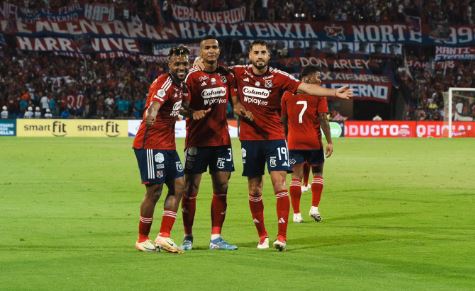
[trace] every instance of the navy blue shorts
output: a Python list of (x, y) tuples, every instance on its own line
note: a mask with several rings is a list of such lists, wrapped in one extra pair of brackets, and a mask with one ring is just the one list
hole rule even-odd
[(190, 147), (185, 150), (185, 174), (200, 174), (206, 171), (209, 165), (209, 170), (211, 173), (220, 171), (227, 172), (234, 172), (233, 155), (231, 146), (211, 146), (209, 147)]
[(324, 156), (323, 149), (318, 149), (320, 150), (290, 150), (290, 162), (291, 166), (298, 164), (304, 163), (305, 162), (312, 166), (313, 166), (324, 163)]
[(163, 184), (168, 181), (172, 181), (184, 175), (182, 164), (176, 151), (171, 150), (134, 149), (140, 171), (141, 179), (143, 184)]
[(267, 164), (267, 168), (269, 172), (274, 171), (285, 171), (290, 172), (289, 156), (286, 140), (269, 140), (267, 141), (241, 141), (243, 168), (243, 176), (252, 177), (260, 176), (264, 175), (265, 164)]

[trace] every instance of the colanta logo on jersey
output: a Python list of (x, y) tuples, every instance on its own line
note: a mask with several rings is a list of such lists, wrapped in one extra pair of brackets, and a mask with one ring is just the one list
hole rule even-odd
[(225, 96), (226, 96), (226, 88), (224, 87), (217, 87), (215, 88), (210, 88), (204, 89), (201, 93), (201, 95), (203, 99), (204, 105), (223, 104), (227, 102), (226, 98), (221, 98)]
[(268, 101), (266, 100), (270, 95), (270, 91), (266, 89), (247, 86), (244, 86), (242, 91), (244, 95), (244, 102), (251, 103), (264, 106), (268, 104)]

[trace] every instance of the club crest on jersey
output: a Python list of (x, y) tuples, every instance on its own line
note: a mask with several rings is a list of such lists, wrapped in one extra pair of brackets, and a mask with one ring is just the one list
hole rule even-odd
[(176, 168), (178, 172), (182, 172), (183, 171), (183, 167), (181, 163), (182, 162), (177, 161), (179, 162), (176, 162)]
[(164, 155), (161, 153), (157, 153), (154, 158), (156, 163), (163, 163), (164, 161)]
[(272, 88), (273, 84), (272, 80), (265, 80), (265, 82), (264, 86), (267, 88)]
[(226, 76), (221, 76), (221, 79), (223, 83), (227, 83), (227, 79)]

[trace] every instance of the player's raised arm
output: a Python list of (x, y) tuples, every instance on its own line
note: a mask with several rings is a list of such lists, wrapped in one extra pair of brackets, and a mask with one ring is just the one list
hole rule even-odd
[(332, 89), (326, 88), (316, 84), (311, 84), (302, 82), (298, 88), (298, 90), (304, 93), (311, 95), (319, 96), (334, 97), (342, 99), (348, 99), (352, 98), (353, 94), (353, 91), (348, 86), (344, 86), (337, 89)]

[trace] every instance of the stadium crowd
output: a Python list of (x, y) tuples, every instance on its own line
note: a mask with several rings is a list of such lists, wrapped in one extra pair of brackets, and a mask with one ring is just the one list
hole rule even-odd
[[(157, 75), (164, 71), (165, 65), (133, 59), (70, 58), (48, 53), (26, 52), (7, 45), (0, 45), (0, 55), (2, 62), (0, 69), (0, 106), (6, 106), (10, 117), (23, 117), (30, 106), (34, 112), (38, 106), (43, 116), (49, 110), (54, 117), (111, 118), (140, 118), (149, 85)], [(163, 18), (168, 18), (172, 4), (191, 6), (197, 9), (214, 11), (239, 7), (247, 5), (247, 21), (322, 21), (326, 20), (360, 22), (405, 21), (408, 15), (419, 16), (424, 23), (474, 24), (473, 10), (475, 1), (463, 0), (438, 1), (434, 0), (417, 1), (397, 0), (388, 1), (378, 0), (362, 1), (334, 0), (298, 1), (274, 0), (221, 0), (207, 1), (185, 0), (158, 0), (136, 1), (117, 0), (113, 2), (118, 19), (127, 20), (137, 16), (152, 24), (158, 23), (157, 10), (150, 8), (159, 6)], [(375, 57), (371, 63), (374, 74), (389, 74), (395, 81), (396, 91), (404, 96), (407, 107), (405, 118), (413, 120), (436, 120), (443, 119), (444, 98), (442, 93), (452, 86), (474, 87), (475, 63), (468, 61), (453, 61), (451, 66), (433, 63), (433, 52), (416, 53), (412, 50), (404, 48), (405, 58), (398, 56), (385, 59), (381, 67)], [(292, 49), (288, 49), (283, 42), (272, 43), (274, 59), (271, 65), (296, 73), (301, 69), (297, 62), (286, 62), (288, 57), (319, 56), (334, 58), (347, 56), (343, 50), (335, 54), (312, 48), (304, 49), (297, 41)], [(245, 48), (236, 40), (227, 40), (223, 49), (223, 60), (230, 64), (244, 63), (247, 58)], [(34, 1), (24, 0), (19, 3), (33, 11), (44, 9), (54, 9), (75, 3), (103, 3), (103, 1), (87, 0), (68, 1), (64, 0)], [(421, 65), (408, 67), (407, 62)]]

